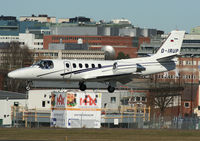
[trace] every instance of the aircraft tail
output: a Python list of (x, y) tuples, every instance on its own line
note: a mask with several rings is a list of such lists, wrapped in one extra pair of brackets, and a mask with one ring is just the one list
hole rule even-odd
[(183, 40), (184, 34), (185, 36), (185, 31), (172, 31), (169, 35), (168, 37), (158, 50), (153, 56), (154, 57), (158, 60), (167, 59), (167, 58), (170, 59), (174, 58), (175, 56), (180, 55), (180, 52)]

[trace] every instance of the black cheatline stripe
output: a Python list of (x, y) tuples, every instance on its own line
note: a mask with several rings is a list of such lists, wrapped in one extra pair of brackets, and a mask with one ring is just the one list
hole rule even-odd
[(39, 75), (36, 76), (38, 77), (50, 74), (62, 71), (64, 70), (57, 70), (59, 71), (55, 71), (47, 73), (46, 73)]
[[(81, 73), (95, 70), (105, 68), (111, 67), (114, 65), (106, 65), (108, 66), (103, 66), (100, 68), (91, 68), (79, 70), (69, 72), (61, 74), (60, 75), (62, 76), (74, 73), (74, 74), (78, 74)], [(155, 64), (159, 65), (160, 63), (158, 62), (148, 62), (146, 63), (137, 63), (139, 64), (143, 64), (145, 66), (152, 66), (150, 65)], [(120, 65), (117, 67), (131, 66), (133, 66), (132, 68), (137, 68), (135, 67), (134, 66), (136, 66), (136, 64), (130, 64), (128, 65)], [(174, 62), (175, 61), (167, 61), (165, 62), (161, 62), (164, 64), (166, 64)], [(122, 68), (125, 69), (130, 69), (128, 68)], [(120, 68), (118, 69), (123, 69), (121, 68)]]

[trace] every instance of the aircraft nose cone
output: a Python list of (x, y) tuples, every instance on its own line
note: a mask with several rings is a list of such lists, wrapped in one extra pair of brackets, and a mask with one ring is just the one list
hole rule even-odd
[(15, 78), (16, 76), (14, 71), (10, 72), (8, 74), (9, 79), (10, 78)]

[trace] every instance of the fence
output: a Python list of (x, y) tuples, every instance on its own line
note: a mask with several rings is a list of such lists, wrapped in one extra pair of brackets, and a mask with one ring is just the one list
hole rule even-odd
[[(200, 128), (200, 121), (198, 117), (185, 117), (185, 118), (178, 116), (180, 117), (158, 117), (154, 116), (150, 117), (150, 111), (151, 111), (150, 107), (143, 107), (145, 108), (137, 107), (122, 107), (119, 109), (102, 109), (101, 127), (104, 128), (135, 128), (144, 129), (142, 128), (149, 129), (159, 129), (163, 128), (178, 129), (194, 129), (199, 130)], [(39, 110), (37, 109), (27, 110), (23, 107), (19, 107), (13, 106), (11, 115), (12, 121), (12, 126), (15, 127), (50, 127), (50, 110)]]

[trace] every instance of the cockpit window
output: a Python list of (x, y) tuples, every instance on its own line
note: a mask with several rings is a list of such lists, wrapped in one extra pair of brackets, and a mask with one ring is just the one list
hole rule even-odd
[(38, 66), (43, 69), (52, 69), (54, 66), (52, 61), (50, 60), (42, 60), (37, 62), (32, 66)]

